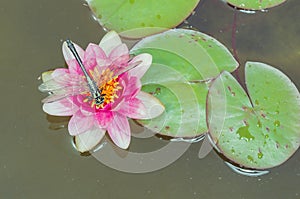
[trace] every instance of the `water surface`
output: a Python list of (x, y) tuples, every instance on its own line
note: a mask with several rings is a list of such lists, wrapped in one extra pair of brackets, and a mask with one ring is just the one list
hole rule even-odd
[[(85, 1), (63, 0), (28, 0), (26, 1), (2, 1), (0, 11), (1, 32), (0, 37), (0, 85), (2, 93), (1, 101), (0, 186), (0, 198), (71, 198), (75, 199), (88, 198), (171, 198), (175, 199), (188, 198), (299, 198), (300, 166), (300, 152), (296, 153), (290, 160), (281, 166), (272, 169), (270, 174), (255, 178), (246, 177), (233, 173), (213, 151), (203, 159), (198, 159), (198, 153), (201, 143), (193, 144), (181, 158), (171, 165), (161, 170), (143, 174), (132, 174), (116, 171), (102, 164), (91, 156), (85, 157), (80, 155), (72, 148), (71, 141), (66, 128), (55, 129), (50, 122), (60, 122), (64, 125), (65, 120), (46, 116), (41, 109), (41, 100), (44, 96), (36, 90), (39, 83), (37, 79), (41, 72), (65, 65), (61, 50), (62, 41), (69, 38), (84, 47), (90, 42), (98, 43), (105, 33), (101, 28), (92, 18), (90, 11), (83, 5)], [(287, 74), (298, 87), (300, 86), (300, 70), (299, 66), (300, 54), (300, 29), (299, 18), (300, 2), (296, 0), (290, 0), (286, 3), (272, 9), (267, 12), (259, 12), (254, 15), (238, 13), (237, 18), (236, 49), (242, 66), (246, 60), (265, 62), (277, 67)], [(197, 29), (215, 37), (231, 49), (232, 39), (231, 30), (234, 14), (234, 10), (218, 0), (202, 0), (194, 16), (189, 17), (189, 22)], [(166, 143), (158, 138), (150, 138), (146, 146), (159, 146)], [(141, 148), (145, 146), (145, 140), (133, 139), (133, 147)]]

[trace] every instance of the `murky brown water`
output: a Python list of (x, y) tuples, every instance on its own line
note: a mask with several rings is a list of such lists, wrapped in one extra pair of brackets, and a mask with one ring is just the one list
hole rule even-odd
[[(80, 156), (73, 148), (66, 128), (55, 130), (51, 127), (49, 121), (60, 121), (56, 118), (49, 118), (42, 112), (40, 100), (44, 97), (36, 90), (39, 83), (37, 77), (44, 71), (65, 64), (60, 50), (63, 39), (70, 38), (85, 47), (89, 42), (98, 42), (104, 34), (101, 28), (92, 18), (88, 9), (83, 5), (85, 1), (63, 0), (30, 0), (20, 1), (2, 1), (0, 11), (1, 30), (0, 35), (0, 77), (1, 97), (0, 186), (0, 198), (71, 198), (75, 199), (88, 198), (243, 198), (300, 198), (300, 152), (296, 153), (289, 161), (279, 167), (272, 169), (270, 174), (256, 178), (246, 177), (233, 173), (213, 151), (204, 159), (198, 159), (198, 153), (201, 143), (193, 144), (181, 158), (171, 165), (161, 170), (144, 174), (132, 174), (116, 171), (100, 163), (92, 156), (86, 157)], [(254, 15), (238, 13), (237, 18), (237, 47), (239, 59), (243, 65), (246, 60), (265, 62), (278, 67), (283, 71), (300, 87), (300, 71), (299, 67), (300, 55), (300, 29), (299, 18), (300, 2), (296, 0), (289, 0), (283, 5), (272, 9), (266, 13), (258, 13)], [(231, 44), (231, 28), (234, 11), (218, 0), (202, 0), (196, 14), (190, 18), (190, 23), (200, 30), (214, 36), (230, 48)], [(134, 139), (134, 145), (142, 148), (144, 144), (143, 140)], [(151, 139), (148, 144), (158, 145), (161, 141), (157, 139)]]

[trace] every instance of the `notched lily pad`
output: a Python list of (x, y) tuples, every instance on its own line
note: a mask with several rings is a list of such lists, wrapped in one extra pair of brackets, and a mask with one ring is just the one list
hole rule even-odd
[(273, 7), (281, 4), (285, 2), (287, 0), (227, 0), (227, 4), (228, 3), (231, 5), (241, 9), (252, 10), (261, 10)]
[(217, 150), (227, 158), (233, 162), (246, 168), (261, 169), (270, 168), (282, 164), (298, 149), (300, 140), (300, 96), (298, 90), (288, 77), (278, 70), (266, 64), (254, 62), (247, 62), (245, 76), (248, 95), (230, 73), (224, 72), (212, 82), (207, 99), (208, 123), (210, 137)]
[(132, 54), (149, 53), (153, 56), (153, 62), (150, 68), (142, 79), (143, 86), (142, 90), (152, 94), (158, 98), (165, 106), (165, 113), (157, 118), (150, 120), (139, 120), (140, 123), (154, 131), (163, 135), (174, 137), (192, 137), (199, 136), (207, 132), (206, 119), (206, 98), (208, 90), (207, 81), (216, 76), (223, 70), (233, 71), (237, 68), (238, 64), (228, 50), (219, 42), (206, 34), (190, 30), (176, 29), (143, 39), (142, 41), (135, 45), (131, 52)]
[(159, 32), (165, 31), (178, 25), (186, 18), (190, 15), (199, 2), (201, 0), (191, 0), (187, 1), (177, 0), (166, 0), (162, 1), (152, 0), (127, 0), (123, 1), (117, 0), (87, 0), (88, 4), (101, 25), (108, 29), (117, 31), (121, 36), (133, 38), (139, 38)]

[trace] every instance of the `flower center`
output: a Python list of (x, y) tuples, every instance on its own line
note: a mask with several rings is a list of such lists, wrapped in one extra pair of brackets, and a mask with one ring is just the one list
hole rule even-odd
[(100, 92), (101, 90), (101, 96), (104, 98), (103, 103), (97, 105), (94, 98), (93, 100), (90, 92), (86, 92), (83, 94), (87, 97), (84, 100), (84, 102), (89, 103), (92, 108), (101, 109), (105, 107), (106, 105), (114, 102), (117, 97), (118, 99), (117, 91), (121, 89), (122, 88), (119, 84), (119, 77), (113, 77), (113, 72), (109, 69), (103, 70), (101, 76), (97, 68), (95, 66), (95, 69), (90, 71), (89, 71), (92, 77), (96, 82), (99, 87)]
[(101, 89), (101, 95), (105, 96), (104, 97), (104, 102), (102, 104), (98, 105), (96, 105), (96, 108), (101, 108), (106, 107), (104, 106), (110, 103), (112, 103), (116, 100), (115, 99), (119, 97), (116, 93), (118, 93), (116, 92), (122, 88), (119, 85), (119, 81), (118, 83), (119, 78), (117, 77), (114, 78), (105, 83), (104, 84), (100, 89)]

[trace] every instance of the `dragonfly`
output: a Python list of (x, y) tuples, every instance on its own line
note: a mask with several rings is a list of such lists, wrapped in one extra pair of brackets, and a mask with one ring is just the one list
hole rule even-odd
[(122, 74), (138, 66), (143, 61), (137, 61), (133, 63), (130, 63), (131, 59), (128, 61), (128, 65), (124, 67), (123, 66), (119, 66), (113, 61), (108, 67), (114, 75), (109, 79), (101, 75), (99, 77), (96, 81), (87, 71), (74, 45), (70, 39), (67, 39), (66, 42), (69, 49), (74, 57), (80, 68), (83, 73), (83, 76), (76, 74), (70, 74), (70, 73), (54, 77), (44, 82), (38, 87), (41, 92), (45, 92), (50, 95), (41, 101), (44, 103), (49, 103), (57, 101), (67, 97), (77, 95), (81, 93), (90, 92), (91, 99), (94, 100), (95, 105), (99, 105), (103, 104), (106, 95), (102, 93), (102, 87), (105, 83)]

